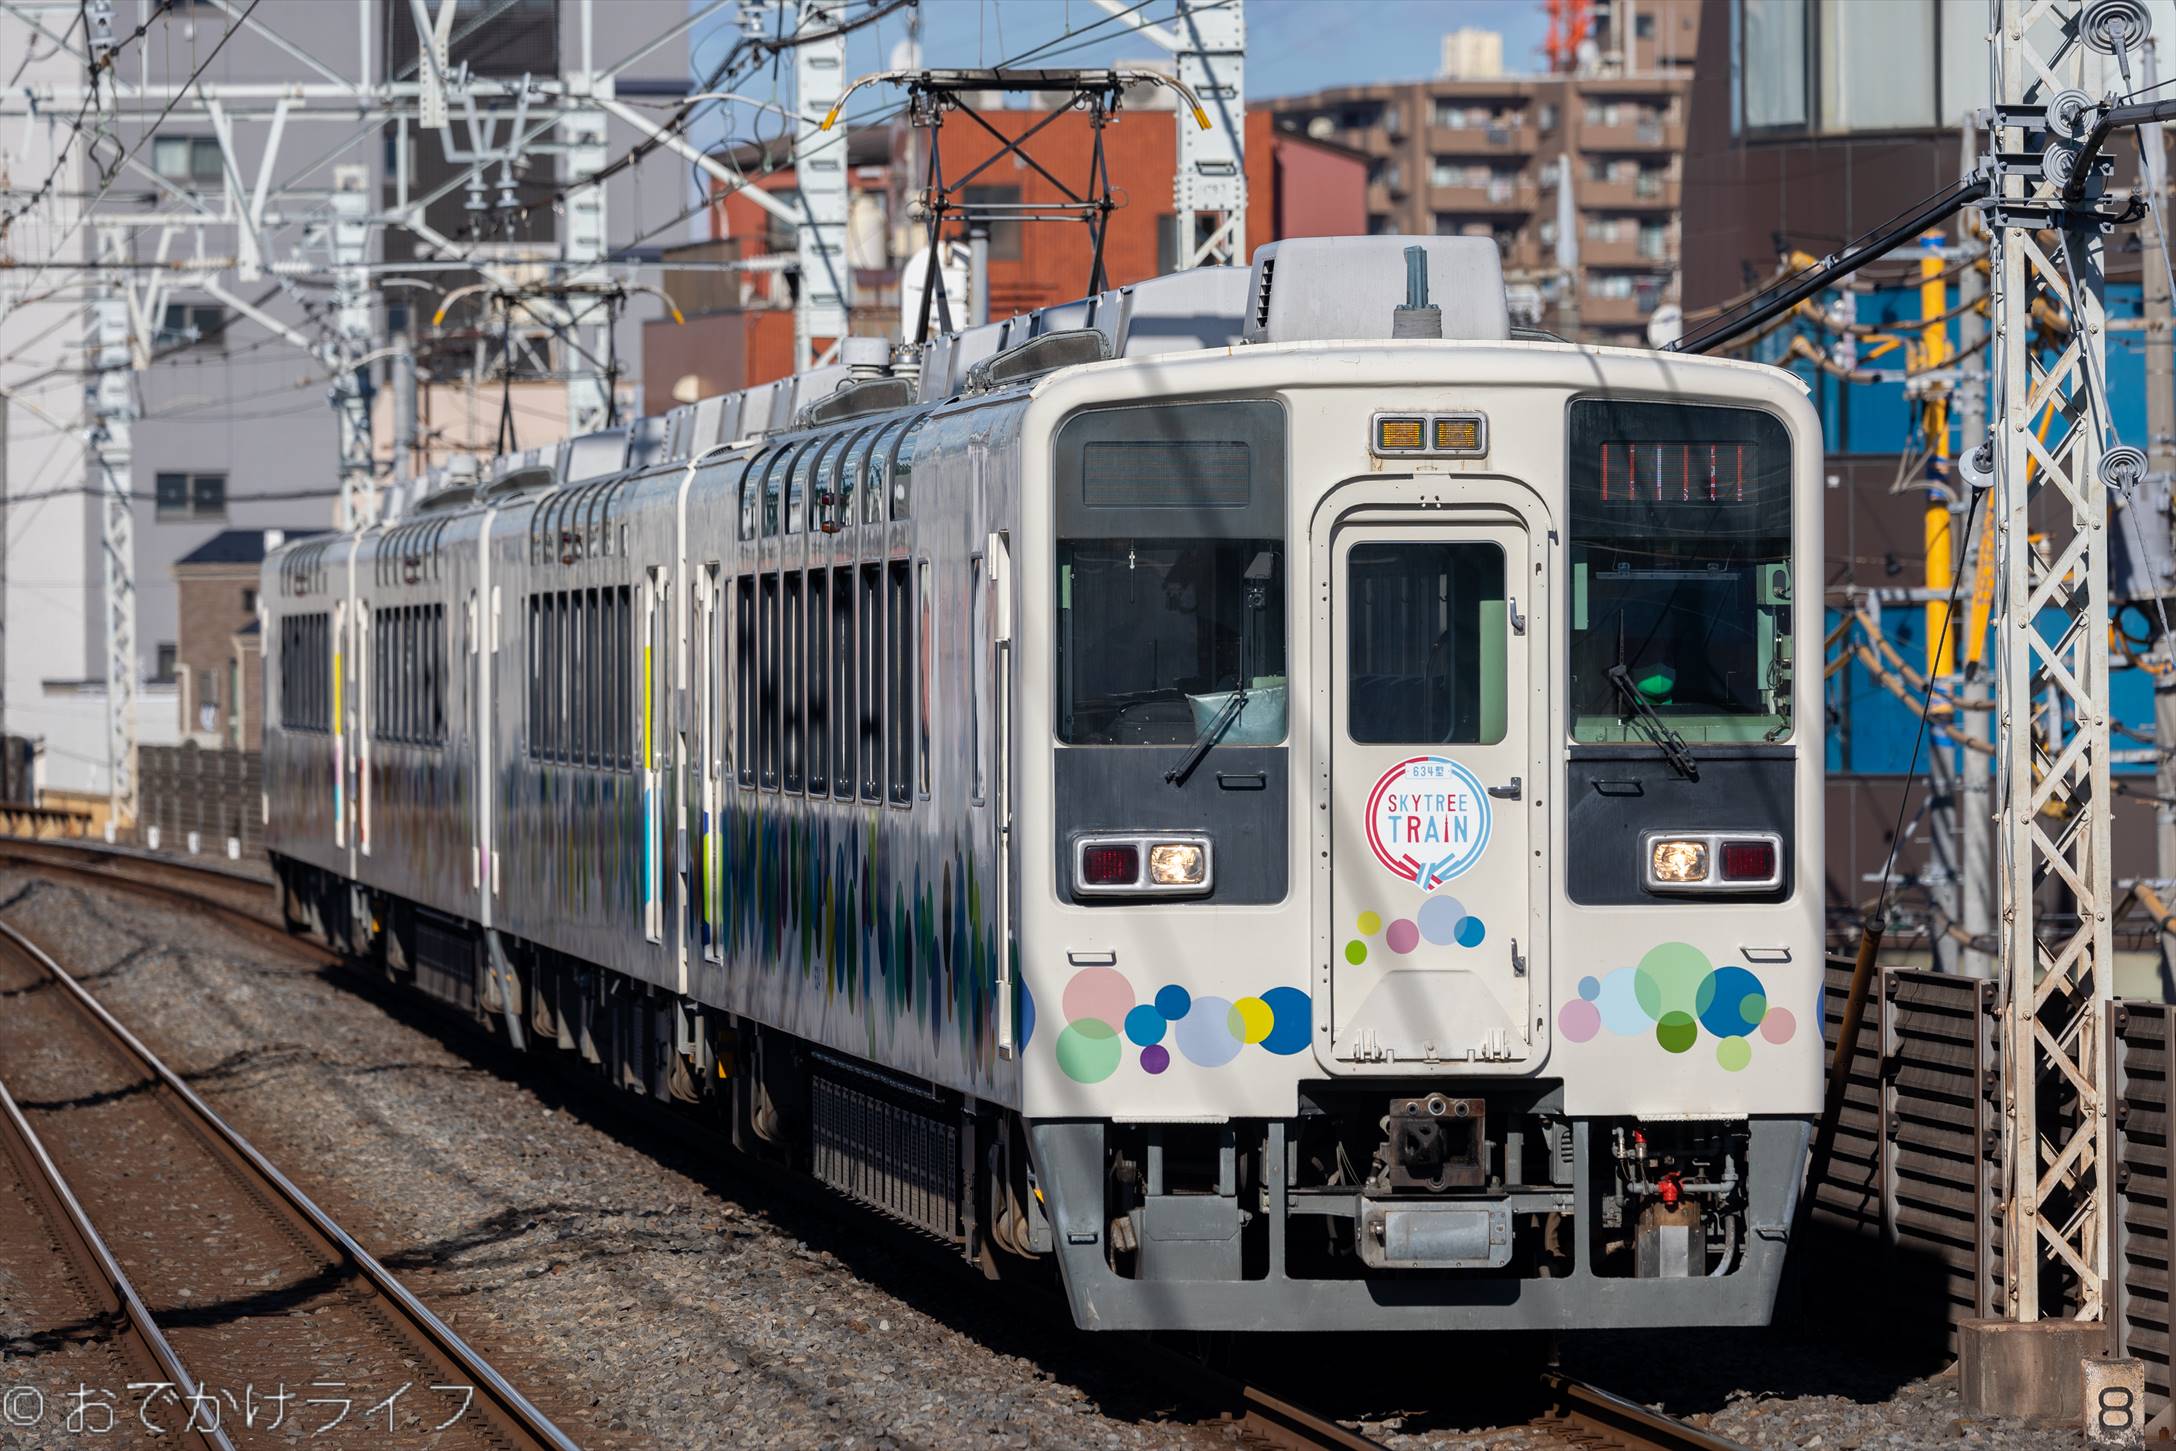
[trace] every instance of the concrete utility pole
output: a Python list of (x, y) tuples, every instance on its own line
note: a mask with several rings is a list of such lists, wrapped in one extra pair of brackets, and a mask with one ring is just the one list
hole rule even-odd
[[(1991, 152), (1996, 401), (1991, 454), (2000, 579), (1993, 649), (1998, 667), (1998, 830), (2001, 870), (2004, 1311), (2013, 1321), (2090, 1326), (2108, 1315), (2114, 1193), (2105, 1034), (2113, 987), (2110, 843), (2108, 489), (2101, 462), (2111, 438), (2105, 384), (2103, 241), (2097, 216), (2066, 206), (2063, 181), (2080, 162), (2081, 140), (2049, 120), (2059, 88), (2083, 90), (2086, 51), (2136, 42), (2121, 29), (2098, 34), (2073, 0), (1999, 0), (1993, 40), (1995, 119)], [(2066, 312), (2071, 325), (2053, 358), (2036, 348), (2035, 304)], [(2035, 894), (2044, 881), (2067, 889), (2076, 915), (2041, 917)], [(2045, 1302), (2042, 1291), (2062, 1279), (2073, 1285), (2074, 1307)], [(2034, 699), (2043, 692), (2054, 705), (2036, 741)], [(2045, 446), (2035, 436), (2043, 407), (2056, 414)], [(2080, 207), (2093, 206), (2104, 178), (2090, 175)]]
[(796, 370), (806, 370), (836, 352), (839, 341), (848, 334), (852, 288), (846, 249), (850, 199), (846, 137), (825, 136), (822, 125), (844, 92), (845, 36), (840, 29), (843, 7), (837, 0), (803, 0), (798, 32), (818, 35), (793, 50), (796, 112), (794, 164), (799, 203), (797, 230), (798, 294), (795, 316)]

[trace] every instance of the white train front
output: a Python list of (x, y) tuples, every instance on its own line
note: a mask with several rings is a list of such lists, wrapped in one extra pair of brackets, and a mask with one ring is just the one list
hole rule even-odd
[[(422, 991), (469, 1008), (526, 1050), (577, 1052), (618, 1083), (718, 1116), (739, 1141), (956, 1245), (994, 1274), (1059, 1272), (1081, 1325), (1122, 1329), (1562, 1328), (1764, 1322), (1772, 1309), (1821, 1081), (1820, 672), (1795, 668), (1795, 641), (1819, 640), (1819, 428), (1795, 379), (1765, 367), (1513, 337), (1489, 244), (1376, 237), (1280, 243), (1244, 271), (1204, 269), (938, 341), (898, 368), (888, 351), (448, 480), (396, 522), (284, 546), (265, 565), (267, 834), (291, 915)], [(1418, 244), (1439, 318), (1410, 308), (1403, 250)]]

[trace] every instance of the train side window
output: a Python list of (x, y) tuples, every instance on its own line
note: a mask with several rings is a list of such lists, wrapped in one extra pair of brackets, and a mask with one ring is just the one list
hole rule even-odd
[(445, 624), (443, 603), (428, 606), (431, 672), (429, 698), (431, 713), (429, 723), (432, 743), (443, 745), (447, 736), (445, 700), (447, 686)]
[[(918, 746), (917, 769), (917, 785), (920, 798), (928, 799), (932, 791), (933, 721), (933, 692), (924, 681), (917, 678)], [(930, 669), (935, 658), (933, 634), (935, 620), (932, 570), (926, 558), (916, 565), (919, 597), (918, 640), (918, 658), (924, 670)]]
[(854, 572), (850, 565), (833, 570), (831, 588), (831, 687), (829, 709), (832, 726), (831, 784), (835, 796), (852, 798), (855, 788), (855, 762), (857, 719), (855, 712), (855, 641), (853, 616)]
[(778, 619), (778, 580), (776, 575), (764, 575), (759, 582), (759, 661), (758, 722), (761, 785), (774, 790), (779, 782), (780, 749), (777, 683), (779, 634)]
[(620, 769), (631, 772), (634, 767), (634, 721), (636, 696), (633, 669), (634, 647), (633, 635), (632, 586), (623, 584), (616, 588), (616, 616), (613, 633), (615, 644), (615, 684), (612, 709), (617, 745), (617, 763)]
[(567, 667), (571, 654), (570, 635), (571, 611), (569, 593), (560, 591), (555, 594), (552, 682), (555, 700), (553, 715), (553, 738), (554, 758), (565, 763), (570, 760), (572, 700), (573, 691)]
[(788, 487), (787, 510), (784, 533), (799, 534), (807, 531), (812, 521), (810, 507), (820, 459), (830, 440), (819, 438), (808, 443), (797, 454)]
[(811, 795), (827, 792), (829, 784), (830, 745), (829, 740), (830, 717), (828, 695), (830, 672), (827, 649), (830, 639), (830, 612), (828, 606), (828, 572), (820, 568), (809, 571), (806, 581), (806, 733), (806, 785)]
[(542, 676), (541, 599), (532, 593), (527, 600), (527, 651), (528, 661), (526, 737), (527, 754), (533, 759), (540, 754), (539, 730), (541, 719), (540, 697)]
[(762, 533), (764, 537), (775, 537), (780, 531), (783, 497), (786, 477), (794, 460), (797, 450), (788, 447), (776, 454), (766, 469), (761, 501), (762, 513)]
[(882, 722), (884, 707), (884, 652), (882, 566), (875, 564), (862, 565), (858, 605), (860, 677), (860, 728), (861, 794), (865, 801), (883, 800)]
[(831, 517), (841, 527), (851, 526), (859, 521), (859, 500), (863, 475), (873, 442), (880, 430), (875, 426), (858, 432), (844, 451), (838, 471), (837, 495)]
[(752, 788), (756, 781), (755, 698), (755, 619), (754, 580), (747, 575), (736, 580), (734, 619), (736, 663), (735, 678), (736, 757), (739, 783), (743, 788)]
[(926, 416), (911, 423), (900, 439), (890, 465), (890, 517), (894, 520), (903, 520), (910, 517), (913, 460), (919, 437), (927, 420)]
[(805, 698), (803, 634), (805, 624), (803, 577), (799, 572), (786, 572), (782, 581), (782, 612), (781, 700), (783, 723), (783, 787), (789, 791), (801, 791), (803, 784), (804, 714)]
[(752, 540), (757, 537), (757, 501), (769, 456), (759, 453), (744, 469), (740, 482), (740, 504), (739, 539)]
[(610, 591), (593, 587), (587, 591), (588, 667), (585, 675), (588, 719), (588, 762), (593, 768), (611, 766), (608, 654), (609, 648), (606, 601)]
[(915, 628), (909, 563), (896, 560), (889, 565), (886, 610), (889, 626), (888, 632), (886, 736), (888, 743), (888, 783), (892, 803), (905, 806), (911, 802), (914, 741), (915, 659)]
[(889, 499), (889, 462), (893, 447), (904, 424), (895, 421), (877, 435), (868, 455), (859, 488), (862, 495), (862, 522), (866, 524), (881, 524), (887, 516)]
[(985, 557), (979, 553), (971, 556), (968, 612), (969, 634), (966, 650), (970, 676), (968, 688), (970, 768), (970, 801), (981, 804), (987, 796), (986, 767), (984, 756), (984, 698), (990, 663), (986, 644), (989, 628)]
[(594, 697), (588, 686), (591, 658), (589, 634), (589, 603), (583, 590), (570, 591), (572, 608), (570, 638), (570, 712), (571, 750), (574, 764), (588, 764), (594, 744), (589, 729)]

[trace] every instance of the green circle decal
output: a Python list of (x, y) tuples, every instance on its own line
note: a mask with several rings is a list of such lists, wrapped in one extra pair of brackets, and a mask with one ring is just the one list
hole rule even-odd
[(1663, 1014), (1656, 1023), (1656, 1037), (1659, 1044), (1668, 1052), (1679, 1054), (1689, 1051), (1697, 1038), (1698, 1026), (1692, 1015), (1684, 1011), (1671, 1011)]
[(1070, 1024), (1059, 1035), (1055, 1045), (1056, 1058), (1060, 1069), (1074, 1080), (1083, 1083), (1097, 1083), (1107, 1078), (1118, 1068), (1123, 1049), (1116, 1029), (1103, 1020), (1089, 1018)]

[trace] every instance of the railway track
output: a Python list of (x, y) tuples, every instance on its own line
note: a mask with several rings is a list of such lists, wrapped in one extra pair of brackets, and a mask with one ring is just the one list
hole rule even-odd
[[(288, 1445), (297, 1419), (313, 1433), (351, 1417), (394, 1443), (449, 1448), (572, 1448), (575, 1443), (217, 1114), (34, 941), (0, 922), (0, 991), (12, 1000), (0, 1026), (0, 1066), (22, 1100), (7, 1098), (1, 1128), (23, 1192), (45, 1208), (42, 1227), (85, 1269), (74, 1278), (99, 1299), (84, 1333), (103, 1332), (125, 1364), (150, 1363), (172, 1390), (122, 1404), (126, 1413), (170, 1430), (191, 1423), (204, 1446)], [(136, 1375), (96, 1390), (124, 1393)]]
[[(269, 880), (215, 864), (197, 864), (89, 844), (0, 839), (0, 861), (136, 894), (212, 915), (252, 936), (323, 961), (339, 961), (338, 955), (292, 933), (279, 921)], [(1592, 1451), (1743, 1451), (1738, 1445), (1556, 1369), (1543, 1372), (1533, 1395), (1521, 1398), (1541, 1406), (1529, 1419), (1460, 1434), (1500, 1436), (1518, 1447), (1576, 1446)], [(1185, 1389), (1190, 1400), (1220, 1407), (1219, 1415), (1249, 1444), (1291, 1451), (1367, 1451), (1390, 1444), (1248, 1380), (1155, 1344), (1134, 1347), (1141, 1368)], [(0, 960), (27, 941), (0, 922)], [(76, 986), (75, 993), (118, 1034), (127, 1032)], [(139, 1062), (153, 1062), (146, 1048), (128, 1038)], [(175, 1079), (174, 1088), (194, 1099)]]

